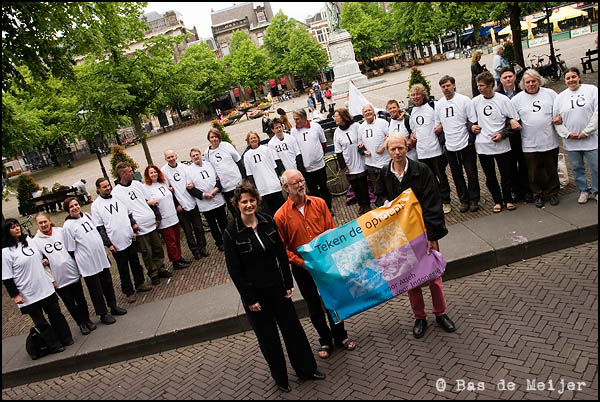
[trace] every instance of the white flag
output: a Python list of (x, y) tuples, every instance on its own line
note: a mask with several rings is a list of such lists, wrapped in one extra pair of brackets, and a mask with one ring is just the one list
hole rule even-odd
[(348, 106), (349, 113), (353, 116), (362, 115), (362, 107), (366, 104), (372, 104), (376, 115), (380, 111), (386, 111), (383, 109), (377, 108), (373, 103), (367, 100), (353, 83), (352, 81), (349, 81)]

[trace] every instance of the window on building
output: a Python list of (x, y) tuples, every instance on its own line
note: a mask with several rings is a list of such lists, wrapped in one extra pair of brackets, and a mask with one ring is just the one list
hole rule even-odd
[(325, 36), (322, 29), (318, 29), (316, 33), (317, 33), (317, 39), (319, 43), (323, 43), (327, 40), (325, 40)]
[(257, 18), (259, 23), (263, 23), (267, 21), (265, 15), (263, 11), (261, 11), (257, 13)]
[(229, 55), (229, 45), (226, 43), (222, 43), (221, 45), (221, 49), (223, 56)]
[(258, 46), (262, 46), (264, 43), (263, 37), (263, 33), (261, 33), (257, 34), (257, 36)]

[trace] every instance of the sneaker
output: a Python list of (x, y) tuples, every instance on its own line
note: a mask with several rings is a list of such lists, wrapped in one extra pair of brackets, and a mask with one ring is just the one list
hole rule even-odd
[(450, 213), (452, 209), (450, 204), (448, 203), (444, 203), (443, 206), (443, 210), (444, 214), (446, 214)]
[(94, 331), (97, 327), (96, 326), (92, 321), (88, 319), (85, 324), (87, 324), (86, 325), (90, 331)]
[(159, 278), (168, 278), (172, 276), (172, 273), (166, 270), (160, 270), (158, 273)]
[(183, 258), (182, 256), (178, 261), (183, 264), (188, 265), (190, 265), (192, 262)]
[(580, 197), (579, 195), (578, 202), (579, 204), (583, 204), (587, 203), (587, 202), (589, 198), (589, 194), (587, 191), (584, 191), (580, 192)]
[(125, 300), (129, 303), (134, 303), (136, 301), (136, 297), (135, 293), (133, 293), (129, 295), (126, 295)]
[(560, 201), (559, 200), (558, 196), (552, 195), (554, 196), (551, 196), (549, 201), (550, 203), (550, 205), (554, 206), (558, 205)]
[(469, 204), (467, 203), (461, 203), (459, 209), (460, 212), (463, 213), (467, 213), (465, 212), (469, 211)]
[(179, 270), (187, 268), (190, 265), (181, 262), (180, 260), (176, 260), (178, 261), (174, 261), (172, 265), (174, 270)]
[(123, 315), (127, 314), (127, 310), (118, 306), (113, 306), (115, 307), (111, 307), (110, 310), (112, 315)]
[(148, 284), (145, 282), (138, 286), (137, 287), (136, 291), (139, 292), (146, 292), (152, 290), (152, 287)]
[(116, 323), (116, 319), (110, 314), (106, 313), (108, 314), (103, 314), (100, 319), (103, 324), (110, 325)]

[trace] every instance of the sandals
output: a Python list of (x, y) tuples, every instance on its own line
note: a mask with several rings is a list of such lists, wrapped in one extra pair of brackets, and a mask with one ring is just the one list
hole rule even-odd
[(326, 345), (322, 345), (318, 350), (318, 356), (322, 359), (326, 359), (330, 356), (331, 350), (330, 346)]
[(506, 205), (507, 210), (511, 211), (516, 209), (517, 207), (513, 203), (507, 202)]
[(500, 213), (502, 210), (502, 205), (500, 204), (495, 204), (493, 210), (494, 213)]
[(342, 341), (342, 345), (346, 350), (351, 351), (355, 349), (356, 347), (356, 343), (352, 340), (348, 338), (344, 341)]

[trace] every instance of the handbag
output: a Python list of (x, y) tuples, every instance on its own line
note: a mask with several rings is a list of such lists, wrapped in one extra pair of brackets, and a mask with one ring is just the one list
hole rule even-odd
[(558, 156), (558, 170), (557, 168), (560, 185), (561, 189), (565, 187), (569, 184), (569, 180), (567, 168), (564, 155), (563, 153), (559, 153)]
[(25, 347), (27, 352), (34, 361), (41, 357), (45, 356), (50, 353), (50, 351), (45, 341), (43, 340), (39, 331), (36, 327), (32, 327), (29, 334), (26, 339)]

